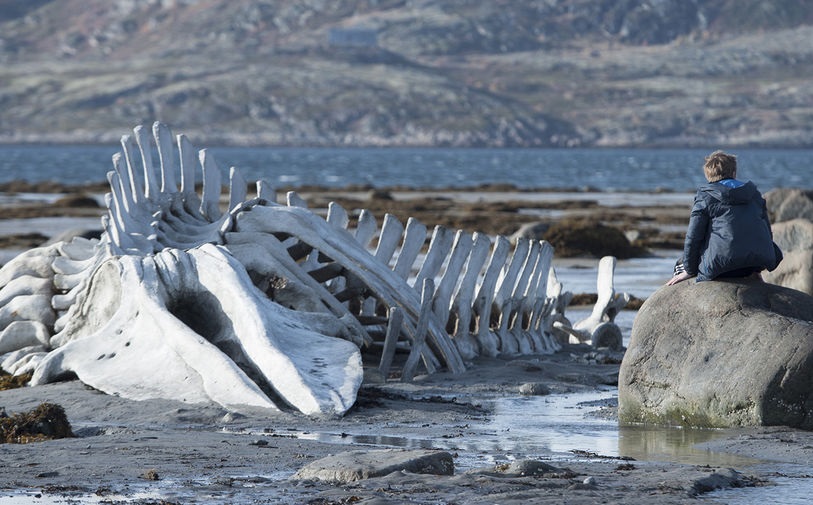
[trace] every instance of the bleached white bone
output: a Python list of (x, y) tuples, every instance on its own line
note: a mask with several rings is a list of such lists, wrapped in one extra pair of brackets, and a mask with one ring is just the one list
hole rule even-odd
[(44, 350), (37, 351), (36, 349), (45, 349), (41, 346), (31, 347), (22, 357), (13, 362), (6, 363), (4, 359), (3, 364), (3, 368), (13, 375), (20, 375), (28, 373), (32, 373), (35, 368), (48, 353)]
[(359, 214), (355, 235), (357, 242), (364, 247), (367, 248), (374, 237), (377, 230), (377, 224), (374, 215), (368, 209), (362, 209)]
[(510, 298), (509, 305), (509, 321), (510, 327), (508, 331), (518, 345), (520, 354), (529, 354), (533, 352), (534, 346), (523, 326), (521, 308), (526, 296), (528, 296), (529, 285), (534, 272), (536, 270), (539, 258), (541, 246), (540, 241), (534, 240), (531, 245), (516, 284)]
[(31, 345), (29, 346), (23, 347), (0, 356), (0, 367), (12, 375), (16, 375), (21, 372), (20, 368), (24, 366), (35, 356), (40, 356), (46, 353), (47, 350), (45, 346), (41, 345)]
[[(410, 380), (420, 360), (430, 374), (442, 365), (455, 374), (464, 370), (463, 360), (481, 354), (549, 352), (557, 347), (555, 324), (573, 331), (563, 312), (572, 294), (563, 291), (551, 265), (548, 245), (520, 240), (512, 254), (507, 239), (498, 236), (490, 253), (487, 237), (435, 227), (425, 256), (420, 257), (428, 236), (426, 226), (410, 217), (405, 227), (391, 215), (385, 216), (380, 232), (370, 211), (361, 210), (353, 231), (348, 212), (332, 201), (323, 220), (295, 191), (286, 195), (287, 206), (276, 204), (276, 191), (264, 181), (257, 181), (257, 198), (247, 199), (247, 184), (235, 167), (230, 168), (228, 205), (221, 210), (221, 173), (209, 150), (197, 151), (184, 135), (177, 135), (177, 164), (170, 129), (156, 122), (151, 135), (139, 125), (121, 139), (121, 153), (114, 155), (101, 239), (94, 241), (79, 239), (23, 254), (0, 269), (0, 343), (8, 349), (2, 363), (19, 371), (35, 371), (35, 383), (57, 379), (70, 370), (102, 390), (134, 398), (155, 397), (218, 402), (231, 409), (247, 405), (271, 407), (281, 400), (308, 414), (343, 413), (351, 405), (360, 381), (358, 347), (374, 344), (360, 321), (381, 327), (381, 319), (374, 317), (377, 308), (389, 314), (384, 346), (387, 353), (406, 348), (410, 353), (401, 377)], [(612, 269), (602, 265), (597, 282), (605, 320), (593, 332), (609, 325), (625, 298), (612, 295), (605, 305), (607, 286), (612, 290)], [(446, 322), (457, 322), (453, 338), (446, 331)], [(155, 383), (142, 378), (166, 370)], [(194, 187), (199, 175), (203, 182), (202, 196)], [(367, 249), (377, 233), (378, 243), (374, 253)], [(382, 356), (381, 367), (388, 369), (392, 359)], [(131, 294), (134, 302), (120, 303), (124, 293)]]
[(433, 306), (433, 312), (440, 323), (445, 324), (449, 317), (449, 313), (451, 306), (451, 299), (454, 291), (460, 278), (463, 267), (472, 247), (473, 243), (471, 234), (458, 230), (455, 236), (452, 248), (443, 274), (434, 295)]
[[(246, 406), (273, 407), (273, 403), (238, 364), (268, 381), (267, 385), (288, 403), (308, 414), (341, 414), (353, 403), (361, 375), (360, 357), (356, 346), (343, 340), (323, 336), (310, 329), (301, 315), (274, 304), (256, 292), (242, 266), (221, 248), (205, 245), (187, 252), (168, 250), (153, 257), (126, 257), (110, 259), (97, 270), (94, 281), (101, 289), (85, 299), (76, 312), (90, 311), (99, 302), (108, 303), (108, 318), (77, 318), (64, 332), (72, 336), (38, 366), (31, 382), (38, 384), (71, 370), (84, 382), (107, 392), (131, 398), (185, 398), (191, 402), (214, 401), (231, 408)], [(148, 385), (143, 384), (144, 366), (155, 367)], [(173, 338), (163, 338), (159, 328), (171, 328)], [(345, 364), (340, 367), (331, 367), (337, 360)]]
[(58, 244), (40, 247), (24, 252), (7, 262), (0, 271), (0, 286), (4, 286), (17, 277), (25, 276), (29, 276), (41, 278), (51, 278), (53, 275), (53, 269), (51, 265), (54, 259), (58, 254)]
[(416, 290), (420, 290), (423, 285), (423, 281), (427, 279), (434, 279), (438, 273), (451, 248), (453, 242), (454, 236), (453, 232), (447, 228), (442, 226), (436, 226), (432, 235), (428, 251), (414, 282), (414, 286)]
[(151, 143), (147, 130), (143, 125), (139, 125), (134, 128), (135, 139), (138, 146), (142, 161), (145, 188), (144, 189), (144, 195), (147, 200), (154, 200), (158, 198), (160, 191), (153, 163)]
[(161, 168), (161, 193), (165, 195), (171, 195), (178, 192), (178, 188), (176, 174), (175, 159), (173, 155), (172, 135), (169, 129), (163, 123), (155, 122), (152, 129), (159, 157), (159, 161)]
[(536, 352), (546, 353), (555, 351), (550, 344), (553, 339), (549, 339), (539, 327), (540, 320), (550, 313), (547, 309), (547, 281), (553, 254), (553, 247), (547, 241), (540, 241), (538, 257), (528, 286), (520, 301), (517, 316), (518, 320), (524, 324), (522, 328), (526, 338), (530, 339)]
[[(589, 316), (577, 322), (571, 327), (559, 322), (555, 327), (568, 333), (581, 342), (592, 341), (594, 345), (598, 345), (600, 340), (605, 341), (607, 334), (615, 341), (611, 343), (611, 347), (621, 347), (621, 335), (620, 331), (613, 321), (617, 312), (627, 304), (630, 298), (630, 294), (624, 293), (617, 296), (614, 289), (613, 275), (616, 263), (616, 258), (612, 256), (604, 256), (599, 263), (597, 281), (597, 300)], [(598, 339), (599, 333), (604, 338)]]
[[(378, 293), (387, 306), (399, 306), (404, 310), (405, 320), (404, 325), (407, 330), (407, 334), (414, 338), (414, 323), (420, 315), (420, 303), (417, 292), (413, 289), (404, 289), (403, 281), (399, 278), (385, 265), (378, 262), (346, 232), (342, 230), (336, 230), (318, 216), (300, 207), (280, 206), (259, 207), (238, 216), (235, 225), (235, 231), (239, 232), (244, 225), (250, 230), (262, 230), (272, 234), (281, 233), (292, 236), (296, 232), (300, 240), (321, 251), (338, 263), (354, 269), (354, 273), (374, 292)], [(461, 373), (465, 368), (459, 354), (448, 336), (439, 324), (433, 318), (429, 323), (428, 340), (437, 348), (443, 357), (444, 362), (453, 373)]]
[(37, 294), (21, 295), (13, 298), (5, 303), (0, 309), (0, 328), (5, 328), (14, 321), (39, 321), (46, 325), (53, 325), (56, 318), (56, 314), (50, 302), (51, 296), (50, 292)]
[(248, 185), (247, 182), (239, 170), (235, 167), (230, 167), (229, 188), (230, 188), (229, 195), (228, 211), (231, 211), (246, 200), (247, 196), (247, 189)]
[(507, 238), (498, 235), (476, 298), (473, 307), (478, 319), (477, 339), (481, 353), (493, 357), (499, 355), (499, 338), (491, 329), (491, 315), (496, 291), (495, 290), (504, 264), (508, 257), (510, 250), (510, 244)]
[(286, 195), (286, 201), (287, 205), (293, 207), (308, 208), (307, 202), (297, 193), (294, 191), (289, 191)]
[(398, 255), (395, 266), (393, 270), (400, 278), (407, 279), (426, 239), (427, 235), (427, 229), (425, 225), (418, 220), (413, 218), (408, 218), (404, 233), (403, 243)]
[[(349, 314), (346, 308), (333, 297), (328, 291), (305, 272), (299, 268), (297, 264), (287, 253), (283, 245), (277, 238), (270, 234), (258, 233), (230, 233), (226, 235), (226, 246), (244, 265), (267, 275), (275, 272), (279, 274), (287, 274), (307, 287), (317, 296), (319, 300), (309, 300), (313, 302), (320, 302), (337, 317), (348, 324), (349, 338), (360, 346), (369, 344), (369, 337), (355, 319), (348, 319)], [(255, 254), (258, 247), (265, 255)]]
[(14, 298), (20, 296), (44, 294), (50, 296), (53, 292), (53, 283), (50, 279), (31, 276), (32, 275), (23, 275), (13, 279), (0, 289), (0, 306), (6, 305)]
[(207, 149), (203, 149), (199, 151), (199, 158), (203, 173), (203, 191), (200, 209), (202, 214), (210, 221), (215, 221), (222, 215), (219, 206), (219, 202), (221, 190), (221, 174), (216, 162)]
[(519, 277), (531, 251), (531, 241), (526, 238), (520, 238), (517, 242), (509, 264), (501, 273), (494, 299), (495, 306), (499, 312), (499, 323), (495, 332), (499, 339), (500, 352), (509, 355), (517, 355), (520, 351), (520, 346), (515, 336), (509, 332), (513, 311), (514, 301), (512, 297), (515, 291)]
[(474, 294), (479, 274), (488, 256), (490, 244), (490, 240), (485, 234), (475, 233), (473, 237), (473, 244), (466, 264), (466, 268), (455, 297), (451, 311), (455, 314), (457, 319), (454, 336), (454, 341), (464, 358), (469, 359), (480, 354), (479, 345), (471, 331), (472, 315), (474, 303)]
[(34, 346), (48, 346), (50, 335), (44, 324), (38, 321), (13, 321), (0, 332), (0, 355), (17, 350), (22, 348)]

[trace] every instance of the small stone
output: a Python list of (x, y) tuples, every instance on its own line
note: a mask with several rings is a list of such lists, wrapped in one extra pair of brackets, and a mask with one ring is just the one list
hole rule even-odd
[(591, 476), (584, 478), (583, 483), (585, 485), (592, 486), (596, 484), (596, 481), (594, 477)]
[(694, 494), (701, 494), (720, 489), (735, 487), (741, 487), (743, 484), (742, 474), (733, 469), (730, 468), (718, 470), (705, 477), (695, 480), (692, 485), (692, 490)]
[(563, 470), (541, 461), (529, 459), (515, 460), (505, 467), (501, 469), (503, 473), (507, 475), (526, 476), (536, 476), (561, 472)]
[(454, 462), (451, 454), (444, 451), (416, 450), (394, 450), (349, 451), (323, 458), (310, 463), (298, 471), (291, 479), (296, 480), (315, 480), (338, 483), (346, 483), (374, 477), (379, 477), (398, 471), (437, 475), (454, 475)]
[(221, 486), (228, 487), (232, 487), (234, 483), (234, 478), (230, 477), (219, 477), (214, 480), (214, 484)]
[(523, 383), (519, 388), (519, 392), (521, 395), (532, 396), (542, 396), (550, 394), (550, 390), (548, 386), (542, 383)]
[(237, 412), (228, 412), (221, 418), (221, 422), (228, 423), (230, 423), (242, 418), (243, 418), (247, 417)]
[(367, 384), (382, 384), (386, 382), (386, 377), (376, 368), (366, 368), (363, 373), (363, 382)]
[(153, 469), (149, 469), (142, 473), (140, 476), (142, 479), (154, 481), (160, 480), (157, 470)]

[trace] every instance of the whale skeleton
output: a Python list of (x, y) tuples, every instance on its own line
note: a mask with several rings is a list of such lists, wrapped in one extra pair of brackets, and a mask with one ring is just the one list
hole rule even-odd
[(248, 196), (248, 184), (235, 167), (230, 169), (228, 200), (221, 198), (221, 171), (207, 149), (197, 151), (183, 134), (174, 139), (168, 127), (156, 121), (151, 134), (141, 125), (122, 137), (120, 152), (114, 155), (100, 239), (78, 238), (26, 251), (0, 268), (0, 368), (11, 374), (31, 373), (31, 386), (74, 377), (99, 390), (131, 399), (165, 398), (193, 402), (213, 401), (233, 411), (250, 408), (295, 409), (309, 415), (343, 415), (354, 402), (363, 378), (361, 350), (378, 358), (378, 369), (384, 376), (412, 380), (421, 364), (428, 374), (441, 369), (460, 374), (477, 355), (555, 353), (570, 334), (587, 341), (595, 328), (608, 324), (630, 297), (616, 295), (613, 286), (614, 258), (603, 260), (599, 273), (599, 301), (590, 317), (572, 326), (563, 313), (572, 293), (564, 291), (551, 265), (553, 249), (548, 242), (521, 238), (512, 247), (507, 238), (427, 226), (410, 217), (405, 224), (387, 213), (380, 224), (368, 210), (350, 213), (334, 202), (322, 211), (313, 211), (298, 194), (289, 191), (283, 204), (276, 201), (276, 190), (263, 180), (256, 183), (256, 195)]

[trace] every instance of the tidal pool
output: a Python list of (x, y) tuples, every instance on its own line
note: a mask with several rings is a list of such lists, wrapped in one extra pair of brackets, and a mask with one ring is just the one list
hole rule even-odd
[(617, 388), (608, 388), (602, 391), (543, 396), (508, 397), (496, 400), (493, 415), (481, 423), (468, 423), (458, 436), (451, 438), (431, 438), (416, 430), (413, 434), (403, 428), (398, 435), (380, 435), (321, 432), (307, 432), (295, 433), (297, 437), (325, 442), (386, 447), (437, 449), (460, 452), (455, 466), (461, 471), (499, 461), (527, 458), (541, 458), (549, 460), (570, 460), (581, 457), (631, 458), (643, 461), (660, 461), (702, 465), (744, 466), (758, 463), (753, 459), (696, 448), (696, 444), (726, 435), (724, 430), (693, 429), (657, 426), (619, 425), (615, 418), (614, 411), (617, 404)]

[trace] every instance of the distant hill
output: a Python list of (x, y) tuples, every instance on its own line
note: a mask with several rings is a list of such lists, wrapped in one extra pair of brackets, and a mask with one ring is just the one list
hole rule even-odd
[(0, 142), (110, 142), (137, 124), (158, 119), (190, 135), (198, 145), (531, 146), (813, 146), (813, 0), (408, 0), (290, 0), (270, 1), (210, 0), (0, 0)]

